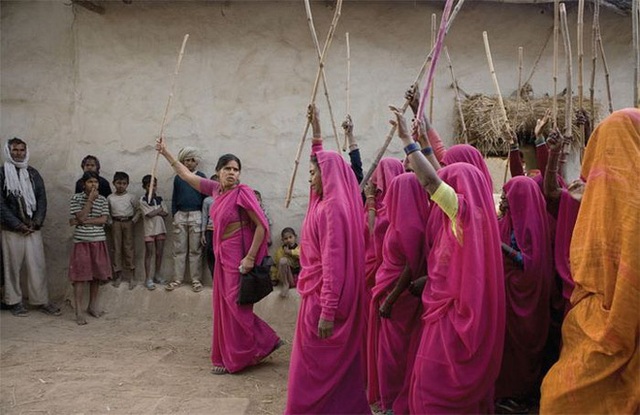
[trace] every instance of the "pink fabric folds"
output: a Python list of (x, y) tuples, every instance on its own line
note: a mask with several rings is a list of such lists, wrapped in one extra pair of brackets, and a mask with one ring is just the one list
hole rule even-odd
[(496, 397), (527, 397), (535, 394), (539, 385), (543, 351), (550, 325), (550, 296), (553, 278), (551, 239), (545, 202), (539, 187), (533, 179), (523, 176), (518, 176), (505, 183), (504, 190), (509, 207), (499, 222), (502, 242), (511, 246), (513, 236), (523, 259), (523, 268), (515, 265), (513, 261), (505, 256), (503, 261), (506, 281), (507, 327), (501, 372), (496, 385)]
[(390, 320), (379, 317), (378, 309), (387, 296), (393, 289), (404, 268), (408, 265), (412, 273), (412, 280), (426, 274), (425, 253), (425, 234), (429, 208), (428, 195), (413, 173), (406, 173), (394, 178), (385, 198), (385, 203), (389, 221), (383, 248), (383, 261), (376, 274), (376, 283), (372, 290), (373, 297), (370, 306), (368, 339), (368, 390), (370, 403), (379, 402), (383, 410), (392, 410), (397, 414), (408, 413), (408, 386), (421, 330), (421, 300), (405, 290), (393, 306)]
[[(252, 243), (254, 227), (247, 215), (246, 211), (251, 211), (257, 216), (267, 232), (269, 228), (267, 220), (251, 188), (242, 184), (233, 189), (218, 196), (219, 184), (214, 181), (203, 179), (200, 186), (200, 191), (205, 194), (217, 196), (216, 201), (212, 206), (210, 214), (214, 224), (214, 251), (216, 260), (214, 270), (212, 299), (213, 315), (213, 334), (211, 354), (211, 360), (214, 366), (224, 367), (231, 373), (237, 372), (258, 362), (272, 352), (280, 339), (269, 325), (254, 314), (252, 305), (238, 305), (236, 301), (238, 297), (240, 276), (238, 268), (241, 260), (245, 255)], [(221, 238), (228, 224), (240, 221), (240, 216), (243, 221), (251, 223), (226, 239)], [(268, 234), (264, 239), (256, 258), (256, 263), (260, 263), (267, 251)]]
[(450, 220), (438, 206), (432, 205), (427, 227), (428, 279), (422, 296), (424, 325), (412, 375), (409, 404), (411, 412), (416, 414), (439, 413), (486, 413), (492, 410), (494, 380), (498, 377), (504, 339), (505, 315), (504, 283), (499, 232), (492, 199), (481, 184), (486, 181), (477, 167), (464, 163), (454, 163), (438, 171), (439, 177), (454, 189), (458, 196), (459, 209), (456, 218), (457, 237), (453, 233)]
[(493, 194), (493, 185), (492, 178), (482, 154), (473, 146), (466, 144), (458, 144), (449, 148), (443, 157), (443, 163), (447, 165), (459, 162), (467, 163), (475, 166), (480, 170), (486, 180), (490, 195)]
[[(316, 155), (321, 175), (323, 191), (321, 198), (311, 190), (309, 205), (302, 227), (301, 236), (301, 269), (297, 288), (302, 298), (298, 316), (290, 364), (286, 414), (336, 413), (371, 413), (366, 398), (362, 352), (365, 323), (364, 249), (362, 213), (362, 203), (357, 182), (350, 168), (338, 153), (330, 151), (317, 151)], [(318, 337), (318, 325), (320, 318), (334, 322), (333, 335), (325, 340)]]
[(562, 295), (565, 301), (567, 312), (570, 307), (570, 298), (575, 284), (572, 278), (569, 259), (570, 248), (572, 236), (580, 206), (580, 202), (572, 198), (567, 189), (562, 189), (560, 198), (555, 236), (555, 247), (554, 259), (556, 269), (562, 280)]
[[(367, 287), (372, 287), (375, 283), (375, 274), (382, 261), (382, 243), (389, 223), (387, 218), (387, 214), (384, 200), (391, 183), (393, 179), (399, 175), (404, 173), (404, 168), (399, 160), (392, 158), (383, 158), (373, 173), (371, 180), (378, 190), (375, 198), (376, 204), (376, 217), (373, 235), (368, 231), (365, 231), (365, 271)], [(365, 223), (368, 223), (368, 209), (365, 205)]]

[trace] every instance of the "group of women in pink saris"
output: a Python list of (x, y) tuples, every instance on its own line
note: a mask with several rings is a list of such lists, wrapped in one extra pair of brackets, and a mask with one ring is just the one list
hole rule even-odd
[[(570, 314), (574, 281), (569, 264), (569, 249), (584, 187), (579, 181), (566, 187), (557, 172), (565, 138), (553, 133), (538, 152), (547, 151), (543, 173), (535, 179), (518, 174), (504, 185), (498, 216), (494, 207), (492, 179), (480, 152), (468, 145), (457, 145), (447, 149), (424, 117), (409, 128), (400, 111), (392, 107), (393, 121), (406, 154), (405, 164), (392, 158), (382, 159), (366, 189), (364, 206), (355, 173), (338, 152), (323, 150), (318, 111), (311, 105), (308, 116), (313, 130), (309, 203), (301, 232), (301, 270), (297, 286), (301, 299), (291, 357), (285, 414), (370, 413), (372, 404), (387, 413), (524, 413), (537, 401), (543, 376), (557, 358), (560, 341), (553, 338), (554, 316)], [(253, 313), (252, 307), (235, 304), (239, 287), (238, 265), (250, 270), (266, 253), (266, 220), (249, 187), (239, 184), (240, 160), (231, 155), (222, 156), (217, 167), (219, 183), (194, 176), (171, 155), (160, 139), (157, 148), (179, 175), (199, 191), (217, 196), (211, 216), (216, 223), (216, 262), (213, 297), (214, 319), (212, 352), (213, 374), (235, 373), (263, 359), (283, 344), (274, 331)], [(553, 388), (553, 399), (571, 404), (571, 393)], [(554, 386), (562, 382), (562, 369), (557, 370)], [(572, 328), (572, 341), (579, 344), (579, 332)], [(573, 367), (561, 357), (557, 367)], [(591, 359), (573, 351), (572, 358)], [(630, 356), (637, 359), (637, 348)]]

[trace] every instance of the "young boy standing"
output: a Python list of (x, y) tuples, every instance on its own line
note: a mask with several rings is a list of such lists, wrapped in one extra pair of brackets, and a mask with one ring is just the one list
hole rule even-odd
[[(150, 290), (155, 290), (156, 284), (164, 284), (164, 280), (160, 277), (164, 248), (164, 242), (166, 239), (166, 227), (164, 218), (169, 215), (167, 209), (161, 197), (157, 195), (157, 179), (154, 179), (153, 193), (149, 201), (148, 194), (149, 186), (151, 182), (151, 175), (145, 175), (142, 180), (142, 186), (146, 193), (140, 198), (140, 209), (143, 215), (144, 229), (145, 255), (144, 261), (145, 271), (145, 287)], [(155, 263), (154, 278), (151, 277), (151, 261), (154, 251), (155, 245)]]
[[(177, 175), (174, 179), (172, 201), (172, 208), (174, 232), (173, 250), (174, 268), (174, 280), (169, 282), (165, 287), (169, 292), (182, 285), (186, 271), (186, 262), (188, 257), (193, 292), (200, 292), (203, 288), (201, 281), (201, 267), (202, 257), (201, 234), (202, 214), (201, 212), (204, 196)], [(193, 147), (185, 147), (178, 152), (178, 161), (184, 165), (192, 172), (201, 177), (206, 178), (203, 172), (196, 171), (199, 161), (199, 150)]]
[(129, 286), (130, 290), (135, 287), (135, 262), (134, 239), (134, 225), (139, 218), (137, 198), (126, 191), (129, 184), (129, 177), (127, 173), (119, 171), (114, 174), (113, 183), (115, 189), (115, 193), (110, 194), (107, 198), (111, 220), (113, 246), (114, 252), (112, 256), (113, 260), (114, 278), (112, 283), (114, 287), (119, 287), (121, 280), (123, 271), (123, 267), (130, 272), (131, 276)]

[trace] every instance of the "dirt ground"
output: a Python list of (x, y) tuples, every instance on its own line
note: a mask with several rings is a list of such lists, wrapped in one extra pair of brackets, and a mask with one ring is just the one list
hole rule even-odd
[(171, 293), (161, 289), (150, 292), (139, 286), (130, 291), (124, 282), (118, 289), (108, 285), (102, 287), (102, 308), (107, 312), (100, 320), (87, 316), (88, 325), (77, 326), (69, 300), (62, 304), (63, 314), (59, 317), (50, 317), (32, 309), (26, 318), (13, 317), (8, 310), (0, 312), (0, 414), (40, 413), (47, 414), (80, 413), (146, 414), (155, 413), (178, 414), (282, 414), (285, 404), (289, 359), (299, 298), (293, 289), (287, 299), (279, 298), (277, 290), (254, 307), (255, 311), (275, 329), (286, 344), (262, 363), (239, 374), (218, 376), (210, 374), (211, 312), (211, 288), (195, 294), (186, 286)]

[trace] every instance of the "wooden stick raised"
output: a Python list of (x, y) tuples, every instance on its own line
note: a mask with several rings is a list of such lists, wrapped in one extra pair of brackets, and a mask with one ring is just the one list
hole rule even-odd
[(522, 74), (524, 55), (522, 45), (518, 49), (518, 84), (516, 100), (516, 113), (514, 123), (517, 129), (520, 107), (520, 103), (523, 85), (522, 84)]
[(538, 64), (545, 50), (554, 31), (553, 27), (551, 27), (545, 41), (536, 58), (527, 78), (523, 83), (523, 85), (529, 83), (532, 78), (534, 74)]
[(608, 65), (603, 45), (599, 24), (598, 23), (597, 34), (597, 42), (601, 57), (605, 74), (605, 83), (607, 92), (608, 104), (608, 108), (610, 115), (613, 111), (612, 96), (611, 92), (610, 81), (610, 77)]
[(560, 13), (561, 29), (564, 45), (566, 64), (566, 84), (565, 107), (565, 120), (564, 143), (563, 150), (561, 154), (560, 164), (564, 167), (570, 147), (572, 132), (573, 103), (572, 100), (572, 54), (570, 36), (568, 26), (565, 3), (560, 3)]
[(554, 42), (553, 65), (553, 86), (552, 109), (552, 124), (554, 129), (557, 128), (557, 114), (558, 110), (557, 93), (558, 59), (559, 47), (558, 49), (559, 37), (559, 0), (554, 0)]
[(503, 100), (498, 81), (493, 62), (488, 38), (487, 32), (483, 30), (483, 38), (485, 49), (487, 59), (494, 86), (496, 90), (499, 108), (504, 120), (505, 126), (510, 144), (514, 144), (514, 138), (515, 134), (509, 122)]
[[(175, 90), (176, 81), (180, 68), (189, 34), (185, 34), (174, 71), (170, 92), (163, 116), (160, 128), (159, 138), (163, 141), (164, 130), (169, 110)], [(151, 179), (148, 192), (148, 199), (150, 203), (153, 192), (159, 157), (159, 153), (157, 151), (151, 173)]]
[(590, 116), (593, 123), (595, 120), (594, 118), (595, 114), (595, 108), (594, 91), (596, 70), (597, 54), (598, 45), (597, 44), (597, 35), (599, 23), (599, 0), (594, 0), (594, 8), (592, 26), (592, 67), (590, 87)]
[(578, 4), (577, 37), (577, 58), (578, 72), (577, 76), (578, 78), (577, 82), (578, 96), (578, 105), (580, 110), (584, 109), (583, 108), (583, 58), (584, 54), (583, 41), (584, 12), (584, 0), (579, 0)]
[[(324, 92), (326, 99), (330, 116), (330, 119), (333, 131), (337, 149), (339, 150), (340, 148), (339, 140), (331, 103), (329, 95), (329, 92), (324, 65), (322, 65), (321, 70), (321, 77), (323, 84)], [(319, 63), (320, 63), (322, 57), (321, 55), (322, 51), (321, 51), (317, 35), (314, 24), (310, 5), (309, 0), (305, 0), (305, 7), (307, 18), (314, 45), (316, 50)]]
[[(436, 13), (432, 13), (431, 18), (431, 42), (430, 46), (432, 50), (435, 46), (437, 38), (437, 23), (436, 19), (437, 17)], [(433, 120), (433, 116), (434, 94), (434, 88), (430, 88), (429, 105), (429, 120)], [(433, 78), (433, 82), (435, 82), (435, 73)]]
[[(331, 25), (329, 29), (321, 55), (319, 66), (313, 88), (310, 101), (310, 105), (314, 104), (316, 97), (322, 70), (324, 67), (324, 61), (328, 50), (332, 42), (336, 27), (341, 14), (342, 0), (337, 0), (337, 2)], [(306, 125), (298, 147), (296, 157), (294, 161), (294, 168), (290, 180), (285, 201), (285, 207), (288, 208), (291, 200), (293, 189), (302, 151), (310, 125), (310, 119), (307, 117)]]
[[(346, 92), (346, 115), (350, 117), (350, 75), (351, 71), (350, 58), (350, 43), (349, 32), (346, 32), (345, 36), (346, 40), (347, 67)], [(342, 151), (346, 151), (348, 146), (347, 139), (347, 134), (345, 133), (344, 137), (344, 141)]]
[[(371, 177), (394, 136), (396, 131), (396, 126), (392, 126), (384, 142), (382, 147), (377, 154), (371, 166), (365, 175), (360, 185), (360, 189), (363, 190), (365, 185)], [(412, 85), (417, 86), (422, 78), (430, 62), (431, 62), (434, 51), (433, 48), (427, 56), (415, 80)], [(451, 26), (463, 4), (465, 0), (459, 0), (452, 12), (447, 22), (446, 26), (445, 35), (449, 31)], [(400, 111), (403, 115), (410, 103), (406, 98), (403, 105), (400, 109)]]
[(452, 79), (453, 87), (455, 91), (455, 95), (457, 107), (459, 115), (461, 121), (462, 131), (462, 136), (463, 134), (465, 144), (468, 144), (468, 134), (464, 117), (461, 100), (458, 87), (458, 83), (455, 75), (451, 59), (447, 48), (445, 45), (444, 49), (445, 55), (447, 59), (448, 65)]

